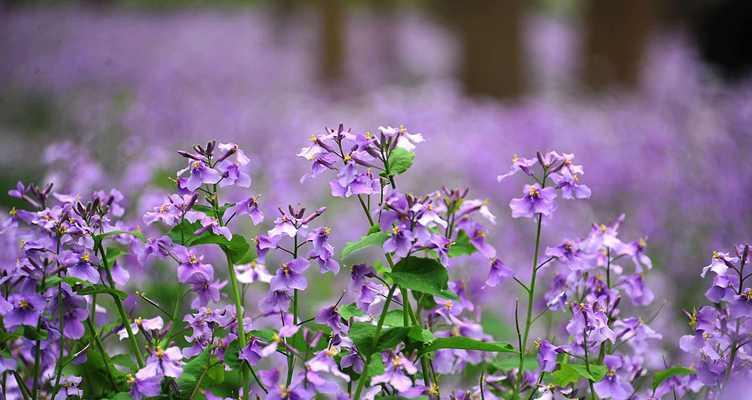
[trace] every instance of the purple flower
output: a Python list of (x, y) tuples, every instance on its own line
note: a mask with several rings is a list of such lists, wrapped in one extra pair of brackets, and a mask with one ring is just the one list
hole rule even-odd
[(190, 173), (187, 179), (181, 180), (180, 185), (181, 188), (189, 190), (190, 192), (194, 192), (204, 184), (216, 184), (222, 179), (222, 175), (214, 169), (210, 168), (202, 160), (191, 160), (188, 167), (178, 172), (178, 177), (180, 177), (186, 173)]
[(239, 355), (239, 359), (246, 361), (250, 365), (254, 366), (262, 359), (263, 347), (257, 339), (254, 336), (249, 343), (240, 351)]
[(183, 357), (182, 353), (178, 347), (170, 347), (164, 350), (158, 346), (150, 356), (147, 361), (147, 365), (142, 369), (148, 371), (143, 374), (150, 376), (167, 376), (175, 378), (178, 378), (182, 372), (183, 366), (182, 361)]
[[(163, 319), (159, 316), (149, 319), (135, 318), (133, 323), (131, 323), (131, 329), (134, 334), (138, 334), (142, 329), (148, 332), (154, 332), (163, 329), (164, 325)], [(128, 334), (127, 330), (123, 328), (118, 333), (119, 340), (123, 340), (128, 338)]]
[(314, 394), (307, 390), (303, 383), (303, 375), (296, 375), (289, 386), (282, 383), (280, 383), (280, 372), (276, 369), (268, 370), (260, 371), (259, 374), (261, 380), (269, 390), (266, 396), (266, 399), (271, 400), (308, 400), (312, 398)]
[(256, 282), (260, 282), (269, 283), (273, 277), (268, 272), (266, 266), (257, 262), (257, 260), (252, 260), (249, 264), (237, 265), (235, 268), (238, 281), (245, 284), (248, 284)]
[(79, 386), (82, 380), (82, 378), (75, 376), (64, 376), (60, 381), (61, 388), (53, 400), (63, 400), (69, 397), (83, 398), (83, 390), (79, 389)]
[(318, 263), (320, 267), (320, 272), (324, 273), (329, 272), (338, 273), (340, 268), (339, 263), (334, 258), (334, 248), (328, 243), (328, 239), (331, 232), (331, 229), (327, 227), (322, 227), (315, 230), (309, 234), (308, 238), (313, 244), (312, 249), (307, 256)]
[(497, 176), (497, 181), (500, 182), (508, 177), (512, 176), (521, 171), (528, 175), (532, 175), (532, 171), (531, 168), (537, 163), (537, 159), (533, 158), (528, 159), (521, 157), (517, 154), (514, 154), (512, 158), (512, 165), (510, 169), (507, 173)]
[(259, 224), (263, 221), (264, 216), (262, 211), (260, 209), (256, 197), (250, 197), (237, 203), (226, 210), (223, 217), (226, 223), (228, 222), (237, 215), (249, 215), (249, 216), (255, 226)]
[(316, 314), (315, 321), (319, 323), (324, 324), (330, 327), (335, 334), (339, 334), (346, 330), (346, 326), (342, 323), (342, 319), (337, 310), (337, 305), (332, 306), (324, 308)]
[(285, 289), (281, 291), (269, 291), (261, 300), (259, 304), (259, 308), (263, 313), (267, 314), (284, 312), (288, 310), (290, 305), (290, 297)]
[(310, 265), (308, 261), (304, 259), (295, 259), (284, 264), (278, 268), (275, 275), (270, 282), (270, 291), (287, 291), (295, 289), (304, 290), (307, 288), (307, 281), (304, 275), (304, 273)]
[(556, 208), (554, 201), (556, 197), (556, 191), (552, 188), (541, 188), (538, 184), (524, 185), (523, 197), (512, 199), (509, 204), (512, 211), (512, 218), (518, 218), (522, 217), (531, 218), (538, 214), (545, 216), (550, 216)]
[(211, 265), (202, 263), (203, 256), (195, 254), (193, 250), (180, 246), (176, 246), (173, 250), (175, 258), (178, 260), (179, 264), (177, 270), (178, 280), (182, 283), (188, 282), (192, 275), (198, 273), (203, 274), (207, 280), (212, 280), (214, 276), (214, 271)]
[(221, 282), (217, 281), (211, 281), (202, 273), (193, 273), (185, 283), (190, 285), (193, 292), (196, 294), (196, 298), (192, 301), (191, 306), (192, 308), (196, 309), (202, 306), (206, 306), (211, 302), (218, 302), (220, 299), (220, 290), (228, 283), (225, 281)]
[(51, 314), (58, 317), (62, 311), (63, 327), (63, 334), (66, 338), (73, 339), (79, 339), (83, 336), (85, 331), (83, 321), (88, 318), (87, 303), (83, 297), (73, 294), (72, 290), (67, 285), (63, 285), (61, 289), (61, 296), (62, 302), (58, 303), (56, 295), (53, 308)]
[(393, 253), (400, 257), (406, 257), (410, 252), (412, 248), (412, 244), (413, 236), (411, 231), (401, 228), (395, 224), (391, 230), (391, 234), (388, 239), (384, 242), (383, 247), (386, 252)]
[(36, 327), (40, 316), (45, 307), (45, 300), (39, 295), (35, 293), (14, 293), (9, 296), (8, 301), (12, 308), (4, 310), (3, 319), (5, 327), (8, 331), (20, 325)]
[(735, 319), (739, 318), (748, 317), (752, 317), (752, 288), (745, 288), (742, 294), (734, 296), (733, 300), (729, 303), (729, 313), (731, 317)]
[(563, 168), (560, 173), (551, 174), (551, 178), (556, 185), (556, 188), (561, 190), (563, 199), (586, 199), (591, 197), (591, 191), (588, 186), (579, 183), (579, 175), (571, 173), (569, 169)]
[(63, 252), (60, 257), (60, 263), (67, 267), (67, 271), (69, 275), (74, 277), (94, 283), (98, 283), (100, 279), (100, 275), (98, 270), (91, 265), (91, 254), (86, 249), (81, 253), (79, 253), (68, 251)]
[(607, 368), (607, 372), (604, 378), (600, 381), (594, 384), (594, 388), (599, 397), (606, 399), (624, 400), (630, 397), (633, 392), (632, 386), (627, 382), (623, 380), (617, 375), (617, 371), (622, 368), (622, 361), (621, 357), (612, 355), (606, 355), (604, 358), (604, 363)]
[(413, 384), (409, 375), (416, 375), (417, 369), (412, 362), (399, 352), (389, 352), (383, 354), (383, 359), (385, 366), (385, 370), (383, 374), (374, 376), (371, 380), (371, 385), (375, 385), (383, 383), (389, 384), (400, 393), (405, 392), (412, 388)]
[(503, 282), (514, 275), (513, 271), (509, 268), (498, 258), (494, 258), (491, 264), (490, 270), (487, 278), (485, 282), (485, 286), (495, 287), (499, 284)]
[[(347, 197), (364, 194), (368, 195), (379, 191), (378, 182), (371, 172), (360, 172), (356, 167), (356, 162), (346, 160), (346, 164), (339, 172), (336, 178), (330, 182), (330, 187), (332, 196), (337, 197)], [(345, 156), (346, 159), (351, 156)]]
[(623, 285), (624, 291), (634, 304), (643, 306), (651, 303), (654, 298), (654, 294), (644, 283), (641, 274), (631, 274), (633, 275), (622, 276), (620, 279), (620, 284)]
[(152, 369), (143, 368), (137, 372), (135, 376), (129, 374), (127, 378), (128, 385), (131, 385), (130, 395), (135, 400), (139, 400), (150, 397), (158, 396), (161, 392), (161, 386), (162, 376), (154, 375)]
[(558, 355), (562, 350), (557, 346), (555, 346), (546, 340), (538, 340), (535, 342), (538, 349), (538, 353), (537, 357), (538, 361), (541, 371), (548, 372), (552, 372), (556, 368)]

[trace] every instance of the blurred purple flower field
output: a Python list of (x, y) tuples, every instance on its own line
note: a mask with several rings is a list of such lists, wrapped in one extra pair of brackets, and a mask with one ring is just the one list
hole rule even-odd
[[(586, 236), (592, 222), (613, 221), (625, 213), (624, 237), (644, 237), (654, 266), (646, 283), (656, 295), (645, 316), (659, 313), (655, 323), (670, 346), (686, 331), (686, 319), (681, 309), (704, 303), (705, 282), (697, 278), (713, 250), (729, 248), (752, 235), (749, 195), (752, 184), (752, 81), (729, 87), (717, 81), (701, 63), (681, 32), (667, 31), (651, 42), (636, 91), (587, 95), (573, 83), (581, 67), (573, 55), (581, 44), (581, 32), (568, 20), (542, 15), (529, 17), (524, 37), (533, 91), (515, 104), (467, 97), (454, 77), (458, 62), (457, 45), (448, 31), (415, 10), (385, 19), (357, 12), (349, 18), (347, 77), (334, 87), (324, 87), (316, 78), (312, 34), (318, 21), (306, 13), (283, 20), (263, 11), (180, 11), (154, 15), (131, 11), (99, 11), (65, 8), (48, 10), (27, 9), (6, 13), (0, 26), (0, 52), (7, 61), (0, 64), (0, 94), (7, 105), (27, 92), (44, 98), (57, 113), (50, 126), (56, 136), (29, 136), (15, 125), (0, 125), (0, 165), (15, 172), (27, 168), (56, 183), (56, 190), (74, 193), (119, 188), (126, 197), (129, 221), (137, 223), (144, 212), (160, 204), (175, 186), (168, 179), (177, 167), (174, 149), (213, 139), (239, 144), (249, 155), (254, 191), (265, 194), (261, 202), (265, 214), (276, 215), (276, 207), (290, 203), (312, 208), (322, 204), (338, 209), (337, 218), (321, 217), (334, 233), (331, 240), (336, 249), (365, 233), (357, 205), (330, 201), (327, 185), (299, 178), (310, 171), (310, 164), (296, 156), (308, 137), (343, 123), (354, 132), (376, 131), (380, 125), (403, 126), (424, 136), (426, 143), (417, 148), (415, 165), (399, 180), (402, 192), (424, 193), (440, 184), (469, 187), (472, 198), (486, 199), (497, 220), (488, 236), (507, 266), (527, 280), (534, 224), (510, 218), (509, 199), (519, 196), (520, 184), (495, 179), (507, 171), (514, 155), (555, 150), (573, 154), (587, 167), (583, 178), (592, 191), (591, 200), (573, 206), (563, 202), (551, 223), (544, 222), (543, 244), (554, 247), (564, 239)], [(475, 300), (498, 326), (494, 334), (511, 341), (512, 309), (518, 290), (509, 282), (494, 291), (482, 288), (489, 272), (484, 258), (475, 256), (449, 274), (466, 282)], [(315, 276), (309, 283), (324, 301), (346, 287), (348, 273), (335, 278)], [(151, 278), (130, 273), (137, 283)], [(661, 364), (662, 353), (652, 363)], [(322, 304), (306, 304), (310, 310)]]

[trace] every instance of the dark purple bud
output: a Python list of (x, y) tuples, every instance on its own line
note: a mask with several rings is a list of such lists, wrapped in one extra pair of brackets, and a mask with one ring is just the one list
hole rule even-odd
[(185, 151), (179, 150), (178, 153), (180, 155), (186, 158), (187, 158), (195, 160), (200, 160), (200, 157), (191, 153)]
[(303, 224), (307, 224), (314, 220), (316, 218), (323, 214), (326, 210), (326, 207), (322, 207), (318, 209), (313, 213), (307, 217), (302, 221)]

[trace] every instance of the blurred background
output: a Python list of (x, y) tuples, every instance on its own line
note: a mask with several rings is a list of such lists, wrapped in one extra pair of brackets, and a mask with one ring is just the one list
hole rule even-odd
[[(545, 245), (586, 234), (591, 222), (608, 222), (626, 213), (625, 240), (646, 237), (656, 266), (647, 280), (657, 296), (650, 313), (666, 303), (658, 319), (669, 343), (687, 329), (680, 309), (702, 303), (706, 283), (698, 278), (713, 249), (728, 249), (752, 234), (752, 166), (752, 82), (748, 77), (752, 62), (752, 2), (723, 0), (525, 0), (310, 0), (245, 1), (237, 0), (123, 0), (47, 1), (3, 0), (0, 4), (0, 186), (10, 187), (17, 181), (54, 181), (60, 190), (75, 192), (118, 187), (128, 196), (133, 222), (171, 190), (168, 178), (181, 163), (173, 150), (211, 139), (238, 142), (253, 158), (254, 192), (262, 193), (266, 214), (286, 203), (351, 209), (345, 201), (331, 201), (324, 179), (298, 183), (310, 165), (295, 156), (310, 134), (341, 122), (357, 131), (401, 123), (428, 140), (418, 148), (416, 164), (400, 185), (418, 193), (448, 186), (469, 185), (475, 198), (488, 198), (499, 220), (492, 235), (501, 257), (524, 276), (532, 248), (530, 223), (510, 219), (507, 202), (521, 190), (521, 179), (496, 183), (495, 176), (508, 169), (512, 155), (551, 150), (574, 152), (585, 167), (584, 181), (594, 190), (591, 202), (564, 202), (559, 213), (544, 229)], [(487, 300), (488, 292), (476, 291), (489, 312), (485, 327), (502, 340), (508, 333), (502, 314), (517, 295), (510, 285), (502, 305)], [(338, 244), (358, 237), (364, 232), (360, 219), (330, 219)], [(470, 262), (452, 274), (479, 288), (488, 268), (484, 261)], [(15, 204), (1, 191), (0, 208), (7, 210)]]

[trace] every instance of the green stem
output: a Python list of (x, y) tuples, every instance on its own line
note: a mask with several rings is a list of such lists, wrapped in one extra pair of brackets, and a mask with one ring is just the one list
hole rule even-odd
[[(240, 292), (238, 282), (236, 276), (233, 262), (229, 253), (225, 251), (226, 256), (233, 298), (235, 304), (237, 325), (238, 341), (240, 350), (244, 349), (246, 345), (246, 338), (244, 330), (244, 314), (243, 303)], [(249, 386), (246, 371), (245, 364), (241, 364), (241, 376), (243, 392), (243, 400), (247, 400), (249, 395)]]
[[(374, 336), (373, 342), (374, 348), (378, 343), (379, 337), (384, 324), (387, 313), (395, 291), (397, 287), (397, 284), (393, 284), (390, 288), (378, 322)], [(366, 356), (363, 373), (361, 375), (359, 379), (354, 398), (355, 400), (359, 400), (363, 389), (367, 379), (367, 370), (373, 353), (371, 353)]]
[(521, 344), (517, 383), (516, 382), (514, 393), (516, 399), (519, 396), (525, 364), (525, 358), (529, 333), (532, 323), (532, 315), (535, 297), (535, 290), (537, 275), (542, 222), (542, 215), (538, 213), (535, 244), (532, 266), (532, 270), (530, 283), (528, 286), (528, 302), (527, 306), (525, 327)]

